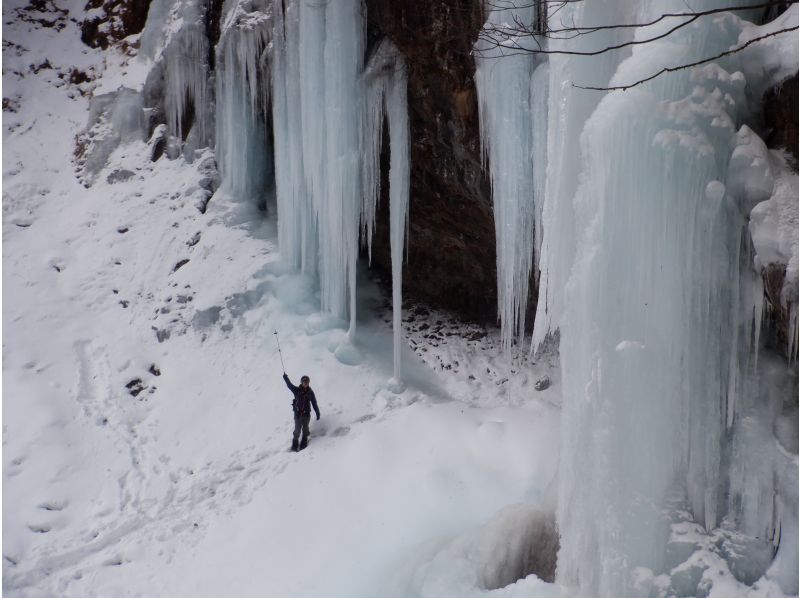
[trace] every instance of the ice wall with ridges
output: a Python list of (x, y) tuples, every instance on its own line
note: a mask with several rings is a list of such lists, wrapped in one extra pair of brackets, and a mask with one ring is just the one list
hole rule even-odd
[(307, 184), (305, 161), (311, 157), (304, 154), (301, 108), (300, 63), (300, 4), (276, 2), (274, 6), (274, 30), (272, 52), (272, 70), (271, 74), (273, 137), (276, 150), (274, 155), (276, 192), (278, 211), (278, 236), (283, 258), (293, 267), (303, 272), (314, 274), (317, 270), (318, 252), (316, 216)]
[[(763, 498), (777, 493), (786, 504), (796, 504), (796, 494), (776, 487), (777, 471), (785, 466), (771, 431), (786, 396), (781, 383), (758, 358), (763, 293), (760, 277), (753, 269), (753, 251), (746, 223), (750, 210), (765, 190), (738, 185), (734, 156), (749, 133), (742, 126), (754, 112), (739, 55), (665, 76), (625, 92), (590, 92), (569, 85), (626, 85), (666, 67), (717, 54), (736, 45), (745, 22), (729, 13), (694, 24), (659, 41), (637, 46), (625, 61), (605, 53), (599, 59), (559, 55), (550, 56), (549, 143), (541, 268), (542, 284), (533, 346), (559, 330), (563, 402), (558, 521), (562, 539), (557, 579), (603, 596), (631, 596), (642, 590), (642, 578), (676, 588), (688, 582), (669, 557), (672, 523), (670, 500), (680, 495), (691, 518), (711, 534), (740, 533), (750, 537), (746, 559), (771, 552), (770, 540), (782, 526), (795, 525), (791, 514)], [(619, 22), (651, 19), (665, 11), (686, 9), (678, 2), (649, 7), (630, 0), (593, 15), (591, 2), (566, 8), (579, 24), (599, 24), (619, 10)], [(659, 33), (667, 24), (657, 26), (586, 39), (578, 44), (612, 45), (632, 34), (639, 40)], [(786, 569), (768, 574), (765, 569), (742, 572), (729, 554), (728, 566), (745, 583), (764, 575), (787, 579)], [(798, 547), (790, 539), (778, 546), (792, 558)]]

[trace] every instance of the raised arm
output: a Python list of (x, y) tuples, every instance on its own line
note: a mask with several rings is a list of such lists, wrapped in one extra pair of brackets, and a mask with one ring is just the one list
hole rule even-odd
[(291, 383), (287, 374), (283, 373), (283, 378), (289, 390), (295, 393), (297, 392), (298, 388)]

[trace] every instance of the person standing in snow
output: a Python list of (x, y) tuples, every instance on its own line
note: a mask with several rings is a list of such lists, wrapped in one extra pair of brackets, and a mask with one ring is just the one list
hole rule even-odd
[[(302, 450), (307, 446), (309, 433), (309, 426), (311, 409), (313, 406), (317, 421), (321, 418), (314, 391), (309, 386), (310, 381), (309, 377), (305, 375), (301, 377), (301, 383), (299, 387), (292, 384), (287, 374), (284, 371), (283, 378), (287, 386), (294, 396), (292, 404), (295, 424), (291, 449), (294, 451)], [(298, 446), (298, 439), (300, 434), (302, 428), (302, 438)]]

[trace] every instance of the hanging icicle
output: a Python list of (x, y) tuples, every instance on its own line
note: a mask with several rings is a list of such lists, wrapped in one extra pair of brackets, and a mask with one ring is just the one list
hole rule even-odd
[(544, 128), (536, 129), (534, 123), (540, 126), (545, 123), (546, 104), (533, 98), (543, 98), (546, 87), (536, 90), (532, 84), (537, 61), (529, 51), (535, 41), (529, 36), (516, 37), (506, 31), (511, 23), (534, 24), (537, 14), (534, 3), (526, 3), (522, 8), (488, 4), (489, 17), (485, 26), (486, 36), (480, 38), (475, 47), (476, 65), (476, 85), (478, 90), (481, 143), (484, 162), (488, 161), (492, 191), (496, 237), (498, 308), (503, 346), (509, 352), (514, 341), (521, 341), (525, 331), (525, 320), (534, 254), (534, 230), (538, 204), (542, 199), (535, 196), (542, 189), (535, 174), (541, 174), (544, 169), (533, 160), (543, 158), (546, 135)]
[(272, 176), (271, 170), (272, 156), (270, 141), (265, 122), (269, 96), (269, 71), (266, 59), (267, 49), (272, 37), (271, 6), (267, 5), (260, 10), (245, 11), (239, 4), (228, 14), (217, 48), (216, 100), (217, 106), (216, 131), (216, 146), (217, 162), (225, 191), (235, 197), (251, 201), (255, 205), (264, 203), (266, 191), (271, 184)]
[(388, 40), (383, 40), (369, 61), (365, 74), (365, 108), (362, 141), (364, 149), (362, 227), (370, 253), (377, 204), (380, 194), (380, 152), (384, 119), (388, 120), (390, 159), (389, 186), (390, 216), (390, 234), (392, 273), (394, 366), (389, 388), (397, 393), (403, 390), (401, 379), (402, 318), (402, 278), (404, 246), (408, 215), (410, 170), (409, 153), (409, 130), (407, 100), (407, 78), (405, 65), (401, 55)]

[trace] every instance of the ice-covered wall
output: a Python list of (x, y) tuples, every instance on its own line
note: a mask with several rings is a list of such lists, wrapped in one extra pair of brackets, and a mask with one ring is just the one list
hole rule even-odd
[[(747, 52), (665, 76), (633, 89), (609, 93), (581, 90), (570, 85), (630, 84), (663, 68), (712, 56), (737, 45), (752, 26), (733, 15), (725, 14), (699, 21), (660, 40), (635, 47), (631, 53), (606, 53), (597, 58), (552, 56), (546, 200), (543, 211), (542, 284), (534, 344), (559, 329), (563, 403), (558, 524), (562, 538), (557, 578), (599, 596), (649, 595), (660, 588), (688, 595), (706, 592), (725, 571), (743, 583), (779, 584), (784, 592), (797, 592), (796, 486), (797, 456), (791, 433), (775, 434), (774, 428), (797, 426), (784, 411), (794, 406), (789, 369), (758, 353), (763, 295), (747, 221), (754, 205), (770, 196), (772, 185), (749, 128), (758, 98), (746, 93), (775, 72), (749, 68)], [(647, 21), (665, 12), (686, 10), (682, 2), (643, 3), (578, 3), (559, 14), (559, 21), (583, 25)], [(631, 35), (642, 41), (675, 24), (663, 21), (654, 26), (582, 36), (568, 44), (611, 46)], [(778, 556), (768, 571), (774, 550)]]

